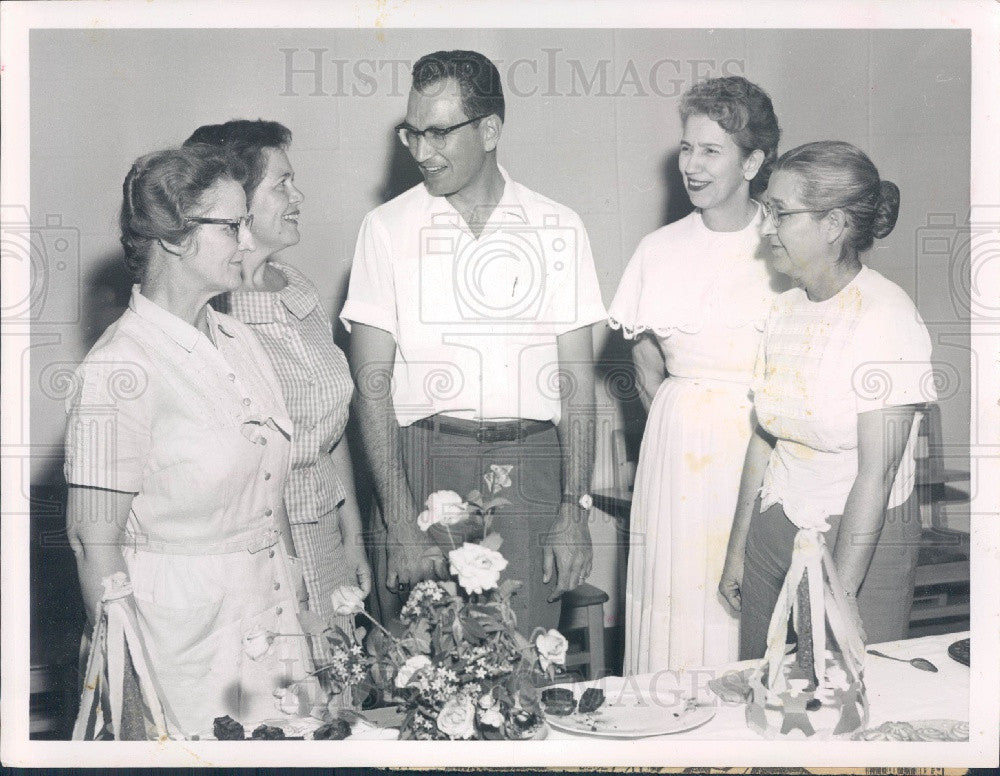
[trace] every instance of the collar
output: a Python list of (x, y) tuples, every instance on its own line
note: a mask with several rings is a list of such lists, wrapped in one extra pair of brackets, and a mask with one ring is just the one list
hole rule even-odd
[[(519, 195), (519, 184), (513, 181), (504, 167), (498, 163), (497, 167), (504, 181), (504, 190), (501, 200), (494, 209), (484, 226), (481, 238), (506, 226), (524, 226), (529, 224), (529, 218)], [(468, 232), (468, 226), (459, 212), (445, 197), (437, 197), (427, 194), (429, 207), (434, 222), (456, 226)]]
[(248, 324), (271, 323), (276, 320), (276, 301), (280, 301), (290, 313), (300, 320), (308, 316), (318, 303), (318, 299), (306, 283), (302, 282), (300, 272), (289, 265), (272, 261), (273, 266), (285, 275), (287, 282), (286, 286), (279, 291), (238, 290), (228, 294), (228, 307), (230, 314)]
[[(188, 352), (192, 352), (201, 334), (196, 328), (163, 308), (140, 293), (140, 287), (137, 283), (132, 289), (129, 307), (136, 315), (160, 329), (178, 344)], [(211, 316), (209, 326), (217, 323)], [(214, 312), (209, 308), (209, 316)]]

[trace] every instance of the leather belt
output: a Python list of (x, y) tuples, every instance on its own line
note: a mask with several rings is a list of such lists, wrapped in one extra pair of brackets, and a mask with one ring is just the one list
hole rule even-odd
[(508, 421), (478, 421), (439, 415), (435, 415), (418, 420), (411, 425), (440, 433), (472, 438), (481, 443), (516, 441), (553, 428), (552, 422), (527, 419), (516, 419)]

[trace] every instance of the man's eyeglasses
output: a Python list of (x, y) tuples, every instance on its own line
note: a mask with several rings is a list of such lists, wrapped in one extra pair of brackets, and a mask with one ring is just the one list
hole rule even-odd
[(412, 148), (417, 142), (420, 137), (424, 137), (432, 147), (439, 150), (443, 148), (447, 142), (448, 135), (459, 129), (482, 119), (491, 114), (484, 114), (463, 122), (445, 128), (429, 127), (423, 130), (418, 130), (404, 122), (394, 128), (402, 144), (408, 148)]
[(229, 226), (232, 234), (237, 235), (241, 225), (245, 225), (248, 230), (251, 228), (254, 218), (253, 214), (248, 214), (237, 219), (214, 218), (204, 217), (185, 217), (185, 224), (191, 223), (206, 224), (217, 224)]

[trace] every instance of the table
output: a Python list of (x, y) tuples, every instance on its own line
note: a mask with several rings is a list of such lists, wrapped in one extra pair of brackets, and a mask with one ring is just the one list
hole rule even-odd
[[(948, 646), (958, 640), (968, 637), (969, 633), (951, 633), (870, 645), (890, 656), (908, 659), (921, 656), (928, 659), (940, 670), (936, 673), (922, 671), (906, 664), (870, 655), (866, 656), (864, 674), (870, 708), (869, 729), (887, 722), (906, 722), (935, 719), (969, 720), (970, 670), (947, 655)], [(760, 740), (759, 736), (748, 728), (745, 721), (745, 706), (724, 704), (707, 686), (708, 681), (729, 671), (738, 671), (751, 667), (755, 661), (745, 661), (714, 668), (705, 668), (684, 672), (663, 672), (659, 675), (645, 674), (630, 678), (608, 677), (598, 682), (582, 682), (577, 688), (600, 685), (608, 695), (621, 689), (627, 683), (640, 688), (655, 686), (660, 693), (684, 690), (692, 691), (700, 703), (715, 704), (715, 717), (695, 730), (656, 737), (661, 740)], [(582, 737), (552, 728), (549, 739), (570, 739)]]

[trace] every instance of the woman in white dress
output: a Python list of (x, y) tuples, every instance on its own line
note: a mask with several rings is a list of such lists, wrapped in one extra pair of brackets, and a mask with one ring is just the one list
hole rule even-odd
[(137, 278), (127, 311), (98, 340), (77, 371), (78, 389), (69, 399), (65, 473), (68, 484), (67, 526), (89, 619), (94, 622), (105, 580), (121, 574), (131, 586), (126, 605), (134, 613), (170, 736), (211, 736), (214, 718), (228, 714), (248, 727), (278, 714), (273, 691), (305, 676), (312, 666), (296, 614), (306, 595), (282, 499), (288, 471), (292, 428), (277, 379), (265, 352), (246, 325), (209, 307), (209, 298), (240, 286), (242, 257), (254, 248), (240, 166), (217, 149), (200, 146), (151, 154), (136, 161), (126, 180), (120, 221), (126, 262)]
[(778, 287), (769, 271), (760, 241), (761, 207), (751, 197), (766, 187), (769, 167), (775, 158), (780, 132), (769, 96), (742, 77), (723, 77), (700, 83), (684, 94), (679, 110), (684, 124), (678, 163), (695, 212), (644, 237), (627, 267), (609, 311), (611, 324), (631, 340), (640, 394), (648, 413), (634, 488), (626, 598), (625, 672), (640, 673), (722, 663), (736, 658), (738, 647), (738, 618), (717, 591), (746, 447), (752, 427), (748, 391), (763, 322)]

